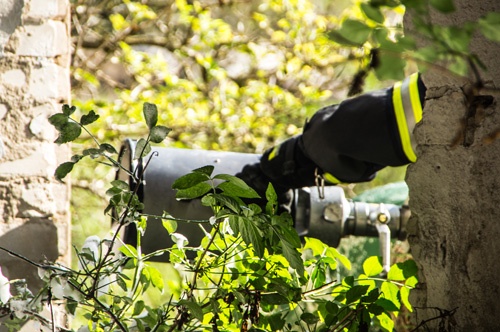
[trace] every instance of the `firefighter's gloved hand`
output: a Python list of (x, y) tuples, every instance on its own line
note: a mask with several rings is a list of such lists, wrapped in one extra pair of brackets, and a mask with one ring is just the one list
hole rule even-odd
[(291, 212), (291, 206), (293, 198), (293, 193), (291, 189), (282, 185), (273, 182), (265, 175), (261, 169), (261, 163), (256, 163), (247, 165), (238, 173), (236, 175), (257, 192), (261, 198), (259, 199), (246, 200), (247, 203), (254, 203), (260, 206), (264, 210), (267, 202), (266, 193), (269, 184), (271, 182), (277, 195), (278, 205), (278, 213), (283, 212)]

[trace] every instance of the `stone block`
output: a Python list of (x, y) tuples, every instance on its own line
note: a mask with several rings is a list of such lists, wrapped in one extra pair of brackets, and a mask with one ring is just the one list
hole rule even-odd
[(25, 56), (48, 57), (52, 57), (69, 53), (68, 52), (69, 44), (68, 34), (66, 26), (63, 22), (49, 20), (39, 25), (26, 25), (15, 33), (19, 42), (16, 52), (17, 55)]
[(51, 103), (47, 103), (36, 107), (32, 109), (33, 118), (29, 124), (29, 128), (32, 134), (38, 138), (43, 140), (53, 142), (57, 135), (56, 131), (53, 126), (49, 123), (48, 118), (53, 114), (57, 113), (55, 106)]
[(0, 120), (2, 120), (5, 116), (7, 113), (8, 109), (7, 105), (3, 104), (0, 104)]
[(52, 184), (45, 183), (27, 182), (23, 187), (19, 188), (20, 190), (18, 202), (18, 212), (16, 217), (21, 218), (48, 218), (54, 215), (56, 207), (52, 193)]
[(67, 15), (68, 7), (66, 1), (62, 0), (31, 0), (29, 3), (29, 9), (27, 13), (27, 17), (31, 19), (36, 19), (59, 18), (63, 18)]
[(44, 64), (39, 68), (33, 70), (31, 74), (29, 85), (29, 92), (37, 101), (42, 102), (49, 101), (54, 99), (59, 100), (68, 100), (70, 91), (69, 70), (66, 68), (61, 67), (53, 63), (47, 62), (49, 63)]
[(20, 88), (26, 85), (26, 76), (24, 72), (20, 69), (11, 69), (1, 74), (0, 78), (0, 82), (1, 82), (9, 87), (14, 88)]
[(56, 156), (54, 144), (45, 143), (47, 144), (41, 144), (39, 148), (31, 154), (24, 158), (6, 162), (0, 163), (0, 176), (37, 176), (52, 177), (56, 167)]

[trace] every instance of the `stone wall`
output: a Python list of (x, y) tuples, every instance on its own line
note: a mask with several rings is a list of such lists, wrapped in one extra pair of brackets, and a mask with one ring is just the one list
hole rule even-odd
[[(70, 157), (68, 147), (59, 147), (52, 143), (57, 135), (48, 121), (48, 117), (59, 110), (63, 103), (69, 103), (70, 93), (69, 70), (69, 0), (0, 0), (0, 245), (38, 262), (45, 258), (69, 263), (70, 251), (69, 189), (67, 185), (55, 182), (53, 175), (57, 165)], [(36, 270), (16, 258), (0, 251), (0, 268), (9, 279), (26, 277), (31, 285), (37, 281)]]
[[(417, 307), (415, 318), (417, 323), (442, 315), (455, 314), (434, 320), (427, 325), (430, 331), (499, 331), (500, 297), (500, 209), (500, 141), (498, 133), (500, 129), (500, 118), (499, 91), (484, 89), (479, 94), (492, 96), (494, 100), (492, 105), (470, 105), (467, 101), (467, 81), (448, 75), (439, 69), (431, 69), (423, 77), (429, 89), (422, 122), (416, 129), (415, 136), (418, 142), (418, 162), (409, 167), (407, 180), (410, 190), (410, 201), (412, 217), (408, 226), (411, 251), (420, 268), (420, 284), (412, 299), (412, 303)], [(460, 25), (469, 20), (474, 20), (491, 11), (500, 11), (500, 2), (496, 0), (455, 0), (457, 11), (450, 15), (431, 14), (434, 23)], [(481, 75), (488, 86), (500, 88), (500, 45), (476, 36), (471, 49), (484, 61), (489, 70)]]

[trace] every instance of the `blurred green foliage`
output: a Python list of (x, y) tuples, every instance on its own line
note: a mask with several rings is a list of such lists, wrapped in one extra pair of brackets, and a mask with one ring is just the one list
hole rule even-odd
[[(477, 73), (482, 64), (469, 46), (472, 35), (478, 31), (492, 41), (500, 41), (500, 13), (491, 13), (463, 26), (439, 26), (432, 24), (431, 11), (448, 14), (455, 10), (453, 1), (387, 0), (354, 1), (298, 0), (71, 0), (73, 54), (72, 59), (72, 80), (73, 104), (84, 112), (95, 110), (101, 117), (100, 127), (92, 134), (115, 144), (125, 138), (134, 138), (145, 133), (145, 128), (139, 124), (143, 101), (158, 105), (162, 122), (172, 128), (166, 144), (170, 146), (259, 153), (281, 141), (300, 132), (305, 121), (319, 108), (364, 91), (386, 86), (412, 72), (432, 67), (459, 75), (476, 74), (473, 78), (474, 83), (482, 83)], [(77, 245), (94, 230), (75, 221), (109, 227), (109, 220), (85, 207), (91, 217), (85, 217), (80, 204), (83, 200), (97, 206), (99, 199), (91, 203), (90, 198), (80, 199), (81, 188), (91, 189), (99, 197), (103, 195), (103, 182), (95, 174), (106, 171), (84, 166), (73, 172), (74, 182), (78, 184), (73, 196), (74, 216), (74, 238)], [(348, 196), (353, 197), (368, 188), (404, 179), (405, 167), (383, 170), (372, 183), (345, 186)], [(412, 26), (408, 35), (403, 33), (402, 18), (405, 11), (410, 11)], [(109, 172), (108, 180), (115, 175)]]

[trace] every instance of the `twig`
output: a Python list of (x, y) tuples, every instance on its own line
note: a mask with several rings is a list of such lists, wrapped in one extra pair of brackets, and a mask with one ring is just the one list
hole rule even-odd
[(453, 316), (456, 312), (458, 308), (458, 307), (455, 308), (451, 310), (442, 309), (437, 307), (426, 307), (428, 308), (415, 307), (415, 309), (433, 309), (438, 311), (440, 315), (424, 320), (422, 320), (418, 326), (414, 329), (409, 332), (414, 332), (426, 325), (430, 322), (434, 320), (441, 319)]

